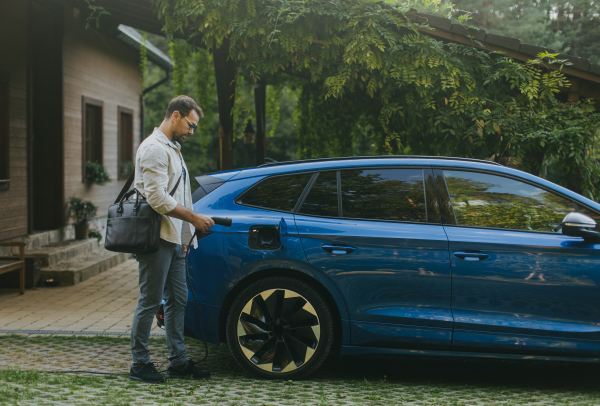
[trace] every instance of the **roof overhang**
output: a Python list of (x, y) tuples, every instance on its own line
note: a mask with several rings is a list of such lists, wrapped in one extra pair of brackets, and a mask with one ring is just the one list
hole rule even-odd
[[(174, 64), (168, 56), (147, 40), (145, 44), (147, 51), (147, 58), (152, 62), (161, 68), (166, 71), (172, 71)], [(118, 26), (117, 37), (128, 45), (139, 51), (141, 49), (142, 37), (136, 30), (131, 27), (122, 24)]]

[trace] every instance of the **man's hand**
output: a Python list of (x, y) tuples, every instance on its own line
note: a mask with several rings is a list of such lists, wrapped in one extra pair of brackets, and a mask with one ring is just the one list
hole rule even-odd
[(214, 226), (214, 221), (209, 217), (202, 214), (194, 213), (192, 212), (194, 215), (191, 220), (190, 223), (194, 226), (196, 230), (200, 232), (204, 232)]
[(187, 256), (187, 255), (189, 251), (189, 246), (184, 244), (182, 245), (183, 253), (184, 257)]
[(164, 215), (184, 220), (192, 224), (198, 232), (204, 232), (214, 226), (214, 222), (210, 217), (200, 214), (194, 212), (178, 204), (176, 208), (172, 211)]

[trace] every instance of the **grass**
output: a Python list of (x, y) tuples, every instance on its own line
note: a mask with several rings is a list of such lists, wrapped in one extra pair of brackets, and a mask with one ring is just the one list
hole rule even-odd
[[(304, 381), (268, 381), (256, 379), (242, 372), (230, 355), (226, 346), (210, 346), (210, 356), (202, 366), (214, 373), (209, 381), (178, 380), (156, 385), (134, 382), (121, 375), (103, 376), (47, 373), (28, 370), (33, 369), (46, 371), (73, 364), (78, 369), (97, 369), (127, 372), (129, 361), (129, 339), (103, 336), (87, 337), (51, 336), (28, 337), (22, 336), (0, 336), (0, 405), (130, 405), (149, 404), (188, 405), (345, 405), (349, 404), (370, 405), (491, 405), (522, 405), (526, 404), (553, 405), (600, 405), (600, 366), (588, 364), (485, 360), (425, 357), (343, 357), (329, 361), (314, 375)], [(152, 338), (151, 349), (154, 360), (165, 361), (167, 344), (163, 338)], [(189, 339), (188, 350), (193, 359), (200, 359), (203, 349), (202, 343)]]

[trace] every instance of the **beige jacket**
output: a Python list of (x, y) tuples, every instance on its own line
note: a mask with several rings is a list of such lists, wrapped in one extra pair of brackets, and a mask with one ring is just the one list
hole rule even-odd
[[(190, 188), (190, 176), (181, 154), (179, 143), (171, 141), (156, 127), (154, 132), (140, 144), (136, 155), (134, 187), (145, 197), (152, 208), (162, 216), (160, 238), (166, 241), (178, 244), (188, 244), (195, 231), (194, 227), (188, 222), (164, 215), (174, 210), (178, 204), (192, 210), (192, 200)], [(182, 179), (174, 195), (169, 194), (182, 174), (182, 165), (186, 172), (185, 183)], [(195, 238), (193, 247), (197, 246)]]

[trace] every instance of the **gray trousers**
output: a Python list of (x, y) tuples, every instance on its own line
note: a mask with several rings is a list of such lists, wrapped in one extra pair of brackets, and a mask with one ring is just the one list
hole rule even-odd
[(164, 307), (166, 336), (170, 366), (176, 366), (185, 363), (188, 359), (184, 342), (184, 314), (187, 301), (187, 289), (185, 267), (185, 259), (181, 245), (168, 242), (161, 239), (159, 251), (152, 254), (140, 254), (136, 255), (139, 266), (139, 298), (135, 311), (131, 328), (131, 344), (133, 365), (137, 367), (150, 361), (150, 355), (148, 346), (150, 334), (155, 315), (159, 310), (162, 299), (166, 300)]

